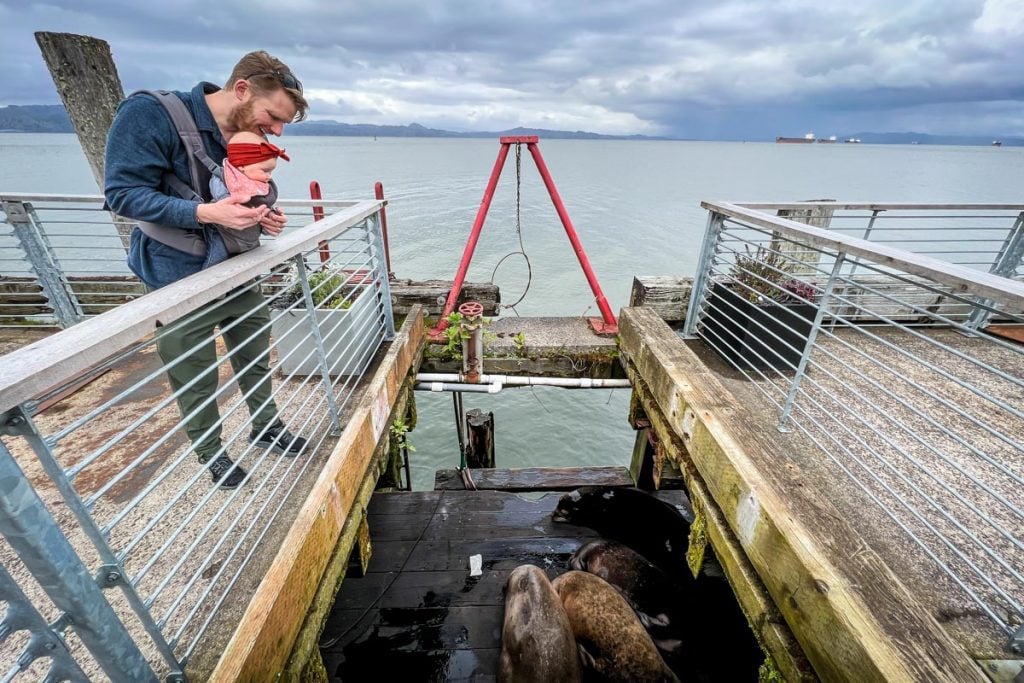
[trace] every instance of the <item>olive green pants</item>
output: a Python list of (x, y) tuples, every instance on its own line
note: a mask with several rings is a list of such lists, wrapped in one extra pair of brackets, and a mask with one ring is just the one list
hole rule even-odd
[(186, 431), (201, 462), (207, 462), (220, 448), (222, 427), (216, 399), (211, 399), (218, 387), (217, 355), (213, 332), (220, 325), (235, 377), (244, 395), (254, 429), (260, 429), (277, 417), (277, 407), (272, 398), (269, 358), (269, 313), (264, 299), (256, 287), (250, 287), (236, 296), (229, 294), (225, 299), (212, 302), (184, 319), (157, 329), (157, 350), (165, 366), (171, 386), (177, 392), (194, 380), (194, 384), (177, 395), (177, 403), (183, 418), (195, 412), (187, 421)]

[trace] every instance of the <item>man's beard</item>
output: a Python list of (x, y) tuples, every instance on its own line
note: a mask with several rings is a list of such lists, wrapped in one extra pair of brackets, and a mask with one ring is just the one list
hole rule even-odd
[(250, 98), (249, 100), (235, 107), (228, 117), (228, 122), (231, 129), (237, 132), (246, 131), (252, 132), (258, 134), (263, 134), (253, 117), (254, 103), (254, 99)]

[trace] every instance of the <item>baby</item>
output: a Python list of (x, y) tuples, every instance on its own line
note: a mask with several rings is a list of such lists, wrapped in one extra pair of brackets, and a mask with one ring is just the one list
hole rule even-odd
[[(278, 194), (276, 186), (271, 179), (279, 157), (288, 162), (289, 158), (284, 150), (277, 147), (258, 134), (247, 132), (240, 132), (231, 137), (227, 146), (228, 157), (223, 160), (221, 173), (213, 172), (210, 182), (212, 200), (217, 201), (229, 196), (236, 197), (248, 207), (266, 206), (277, 212), (274, 208)], [(203, 267), (208, 267), (224, 260), (230, 256), (245, 252), (259, 246), (261, 230), (259, 223), (247, 228), (239, 229), (216, 228), (221, 240), (207, 240), (207, 252)]]
[(279, 157), (286, 161), (290, 160), (284, 149), (278, 148), (256, 133), (244, 131), (233, 135), (227, 145), (228, 156), (223, 162), (223, 179), (213, 176), (210, 183), (213, 200), (216, 201), (229, 195), (240, 198), (245, 198), (246, 205), (251, 207), (266, 206), (272, 207), (277, 198), (276, 188), (272, 187), (270, 182)]

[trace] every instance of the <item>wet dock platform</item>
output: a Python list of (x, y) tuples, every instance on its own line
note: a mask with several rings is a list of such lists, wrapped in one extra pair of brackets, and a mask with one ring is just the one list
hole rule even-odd
[[(331, 681), (386, 680), (421, 681), (452, 680), (490, 681), (496, 678), (501, 645), (505, 583), (510, 572), (519, 565), (530, 564), (543, 568), (551, 579), (568, 570), (569, 557), (584, 543), (598, 535), (592, 529), (551, 521), (550, 515), (562, 493), (520, 494), (503, 491), (444, 491), (376, 493), (366, 512), (372, 540), (372, 554), (365, 577), (346, 576), (321, 636), (321, 655)], [(675, 504), (687, 504), (682, 491), (664, 491), (657, 496)], [(470, 576), (470, 555), (482, 555), (482, 575)]]

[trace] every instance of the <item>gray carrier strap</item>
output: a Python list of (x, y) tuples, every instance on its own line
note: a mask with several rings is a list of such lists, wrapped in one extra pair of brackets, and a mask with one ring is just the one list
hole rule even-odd
[[(155, 98), (166, 110), (185, 147), (188, 160), (191, 186), (186, 185), (172, 172), (166, 173), (163, 180), (179, 197), (201, 203), (207, 201), (209, 193), (209, 176), (214, 175), (223, 180), (223, 172), (219, 164), (208, 155), (193, 117), (181, 99), (173, 93), (165, 90), (137, 90), (128, 97), (144, 94)], [(161, 243), (194, 256), (204, 256), (208, 250), (201, 230), (190, 230), (166, 226), (138, 220), (139, 229), (145, 234)], [(229, 255), (239, 254), (259, 246), (260, 226), (255, 225), (243, 230), (234, 230), (216, 226)]]

